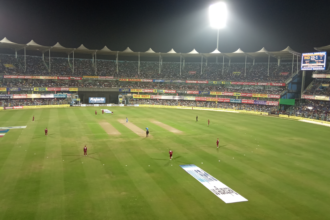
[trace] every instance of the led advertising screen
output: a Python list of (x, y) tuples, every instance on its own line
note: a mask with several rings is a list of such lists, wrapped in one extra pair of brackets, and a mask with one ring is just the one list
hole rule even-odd
[(89, 103), (93, 104), (106, 103), (106, 98), (104, 97), (89, 97)]
[(301, 70), (325, 70), (326, 68), (326, 62), (327, 52), (315, 52), (313, 53), (304, 53), (302, 54), (301, 65)]

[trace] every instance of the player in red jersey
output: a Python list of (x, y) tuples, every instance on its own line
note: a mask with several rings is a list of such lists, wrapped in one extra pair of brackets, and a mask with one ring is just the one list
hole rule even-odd
[(102, 114), (104, 114), (104, 110), (102, 108)]
[(87, 148), (85, 144), (85, 147), (83, 149), (84, 151), (84, 155), (87, 155)]
[(172, 159), (173, 151), (171, 150), (169, 151), (170, 159), (171, 160)]
[(33, 115), (33, 120), (31, 121), (34, 121), (34, 117)]
[(210, 122), (209, 118), (208, 121), (208, 127), (210, 123)]
[(97, 111), (95, 109), (95, 115), (97, 115)]
[(217, 146), (218, 149), (219, 146), (219, 137), (216, 142)]
[(45, 131), (45, 135), (48, 135), (48, 129), (46, 127)]

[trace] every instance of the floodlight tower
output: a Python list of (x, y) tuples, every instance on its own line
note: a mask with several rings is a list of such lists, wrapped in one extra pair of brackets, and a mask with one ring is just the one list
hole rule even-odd
[(219, 37), (219, 30), (224, 28), (226, 27), (227, 17), (228, 13), (226, 3), (224, 2), (219, 2), (209, 6), (209, 12), (210, 26), (213, 28), (218, 30), (217, 35), (217, 49), (218, 51)]

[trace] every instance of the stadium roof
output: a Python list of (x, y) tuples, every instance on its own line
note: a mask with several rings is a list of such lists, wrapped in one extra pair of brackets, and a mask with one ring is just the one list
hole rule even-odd
[[(288, 46), (288, 47), (280, 51), (267, 51), (264, 47), (258, 51), (254, 52), (245, 52), (239, 48), (239, 49), (231, 53), (222, 53), (217, 49), (209, 53), (200, 53), (194, 49), (188, 53), (178, 53), (172, 48), (168, 53), (156, 52), (150, 49), (144, 52), (135, 52), (128, 47), (123, 51), (112, 51), (106, 46), (99, 50), (94, 50), (86, 48), (82, 43), (78, 48), (68, 48), (64, 47), (59, 43), (57, 43), (53, 46), (45, 46), (38, 44), (32, 40), (26, 44), (20, 44), (9, 41), (6, 37), (0, 41), (0, 48), (7, 48), (15, 50), (20, 50), (25, 48), (29, 50), (37, 50), (43, 53), (48, 50), (56, 52), (61, 52), (69, 54), (73, 52), (75, 53), (86, 54), (114, 55), (127, 56), (137, 56), (137, 54), (144, 56), (154, 56), (177, 57), (202, 57), (200, 56), (209, 57), (221, 57), (223, 56), (229, 58), (240, 58), (249, 57), (253, 59), (261, 57), (266, 57), (270, 56), (276, 58), (280, 58), (286, 60), (290, 60), (293, 56), (299, 56), (302, 54), (295, 51)], [(330, 45), (325, 47), (315, 48), (317, 50), (330, 50)]]
[(314, 47), (315, 50), (320, 51), (330, 51), (330, 45), (326, 45), (328, 46)]

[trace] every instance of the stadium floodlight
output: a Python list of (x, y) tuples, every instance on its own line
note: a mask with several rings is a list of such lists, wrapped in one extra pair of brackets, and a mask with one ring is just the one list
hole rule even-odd
[(226, 3), (224, 2), (219, 2), (209, 6), (209, 14), (210, 26), (213, 28), (218, 30), (217, 43), (217, 50), (218, 48), (219, 34), (219, 30), (226, 27), (227, 17), (228, 13)]

